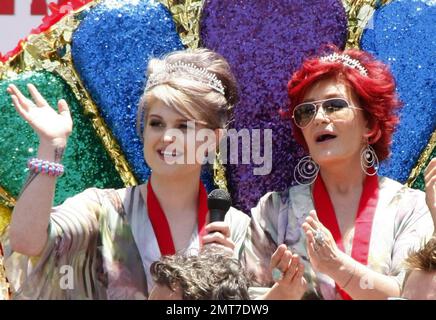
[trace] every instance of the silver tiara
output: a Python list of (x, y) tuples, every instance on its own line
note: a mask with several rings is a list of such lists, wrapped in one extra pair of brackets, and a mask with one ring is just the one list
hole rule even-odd
[(334, 53), (327, 56), (321, 57), (320, 60), (324, 62), (340, 62), (347, 66), (355, 69), (358, 70), (361, 75), (366, 76), (367, 76), (368, 73), (366, 68), (356, 59), (351, 58), (349, 55), (343, 54)]
[(153, 73), (149, 76), (146, 87), (146, 91), (156, 86), (164, 83), (169, 80), (172, 75), (179, 75), (183, 77), (188, 77), (194, 80), (199, 81), (205, 84), (211, 88), (224, 95), (225, 91), (222, 83), (215, 74), (208, 71), (204, 68), (200, 68), (191, 63), (186, 63), (179, 61), (172, 64), (166, 64), (164, 70)]

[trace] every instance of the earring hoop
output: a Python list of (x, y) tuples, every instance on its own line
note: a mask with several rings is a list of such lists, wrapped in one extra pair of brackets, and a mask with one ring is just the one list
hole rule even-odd
[(319, 170), (319, 166), (310, 156), (306, 156), (301, 159), (300, 160), (297, 165), (294, 169), (294, 178), (296, 182), (300, 185), (310, 185), (314, 182), (318, 175)]
[[(375, 151), (369, 144), (362, 149), (361, 154), (361, 167), (364, 173), (369, 176), (373, 176), (377, 174), (379, 169), (379, 160)], [(368, 169), (373, 168), (373, 171)]]

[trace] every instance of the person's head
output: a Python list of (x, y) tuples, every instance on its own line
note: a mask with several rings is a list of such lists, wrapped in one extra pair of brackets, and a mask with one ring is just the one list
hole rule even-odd
[(290, 100), (290, 112), (293, 116), (293, 133), (295, 138), (321, 167), (335, 162), (353, 159), (360, 159), (361, 150), (368, 144), (372, 146), (379, 160), (385, 160), (389, 155), (393, 132), (398, 121), (396, 110), (401, 104), (395, 92), (395, 81), (387, 65), (374, 59), (369, 53), (354, 49), (341, 51), (333, 47), (334, 53), (306, 60), (298, 71), (294, 73), (288, 84), (288, 92)]
[(407, 299), (432, 300), (436, 300), (436, 235), (434, 235), (420, 250), (409, 255), (406, 261), (409, 270), (405, 278), (403, 286), (402, 297)]
[(156, 261), (151, 265), (150, 269), (155, 285), (150, 294), (149, 299), (162, 300), (249, 300), (248, 292), (249, 280), (238, 260), (233, 258), (218, 248), (206, 248), (198, 255), (180, 254), (162, 257), (160, 261)]
[[(228, 62), (220, 55), (207, 49), (196, 49), (172, 52), (161, 59), (151, 59), (147, 69), (148, 81), (143, 95), (140, 101), (137, 123), (137, 127), (144, 142), (144, 158), (153, 171), (173, 175), (179, 173), (192, 174), (192, 170), (200, 170), (201, 163), (210, 151), (214, 150), (220, 139), (220, 129), (225, 127), (231, 116), (231, 110), (238, 100), (236, 83)], [(205, 129), (206, 136), (195, 138), (201, 129)], [(193, 148), (188, 146), (187, 141), (193, 142)]]

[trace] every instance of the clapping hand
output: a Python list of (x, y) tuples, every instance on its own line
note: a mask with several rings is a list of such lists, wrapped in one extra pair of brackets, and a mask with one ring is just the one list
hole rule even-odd
[(270, 267), (275, 283), (271, 289), (263, 296), (263, 299), (276, 300), (292, 300), (301, 299), (301, 298), (307, 289), (307, 282), (304, 276), (304, 266), (297, 254), (292, 254), (285, 244), (281, 244), (273, 254), (271, 258)]
[(306, 220), (302, 225), (302, 227), (306, 235), (307, 249), (310, 261), (312, 266), (316, 271), (327, 274), (337, 269), (342, 264), (343, 252), (339, 250), (331, 233), (319, 220), (314, 209), (312, 210)]

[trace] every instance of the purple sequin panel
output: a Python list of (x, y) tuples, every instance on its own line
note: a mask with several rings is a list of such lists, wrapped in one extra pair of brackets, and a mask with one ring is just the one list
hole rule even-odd
[[(287, 82), (306, 57), (316, 54), (321, 46), (330, 42), (341, 48), (345, 46), (347, 27), (346, 13), (340, 0), (283, 0), (279, 1), (263, 0), (207, 0), (205, 4), (201, 24), (201, 36), (204, 46), (221, 53), (230, 63), (239, 85), (240, 93), (240, 101), (234, 111), (234, 122), (230, 125), (237, 130), (272, 129), (272, 171), (266, 175), (255, 175), (253, 169), (263, 167), (267, 171), (266, 164), (261, 162), (255, 163), (252, 156), (249, 164), (242, 164), (242, 156), (239, 157), (239, 164), (231, 164), (227, 166), (229, 183), (234, 205), (246, 212), (258, 202), (259, 198), (267, 192), (283, 190), (294, 184), (293, 171), (304, 150), (292, 139), (290, 120), (281, 118), (278, 111), (287, 108), (288, 103), (287, 92)], [(263, 141), (260, 145), (260, 155), (264, 155)], [(260, 135), (265, 136), (262, 130)]]

